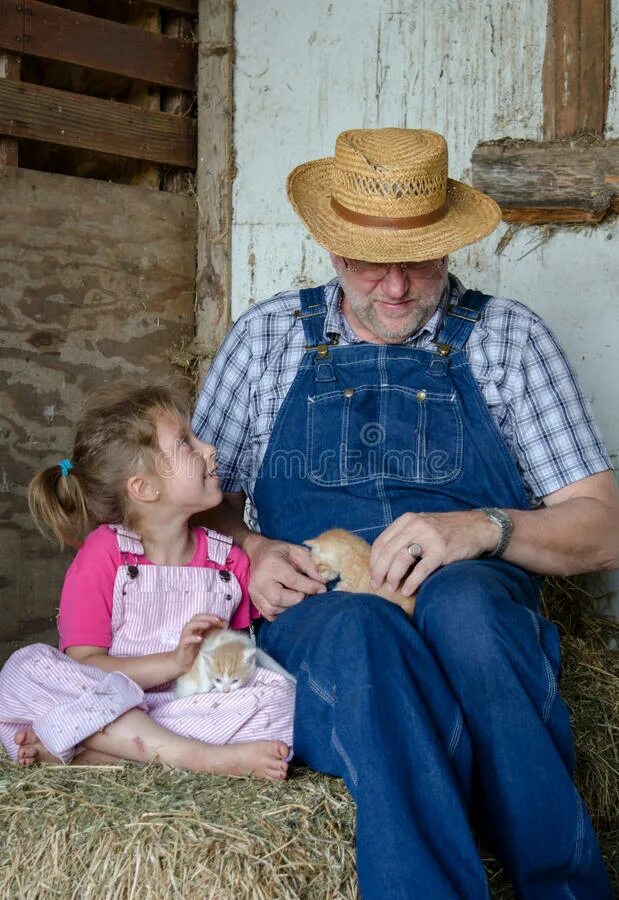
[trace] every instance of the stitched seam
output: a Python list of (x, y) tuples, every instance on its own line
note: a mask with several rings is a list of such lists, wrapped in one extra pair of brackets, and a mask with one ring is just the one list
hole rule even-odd
[(547, 693), (545, 701), (542, 708), (542, 719), (544, 723), (547, 723), (550, 717), (552, 707), (556, 699), (558, 690), (556, 680), (549, 661), (543, 649), (541, 642), (541, 632), (536, 614), (532, 610), (528, 610), (530, 616), (533, 624), (541, 654), (543, 659), (547, 689)]
[(348, 771), (351, 780), (355, 787), (358, 787), (358, 774), (340, 741), (334, 729), (333, 728), (331, 737), (332, 739), (332, 744), (334, 748), (343, 761)]
[(568, 882), (562, 882), (562, 887), (565, 891), (566, 895), (568, 896), (569, 900), (577, 900), (577, 899), (569, 887), (567, 883)]
[[(576, 838), (573, 855), (568, 876), (568, 880), (577, 871), (581, 863), (582, 859), (584, 843), (585, 830), (583, 802), (574, 786), (574, 792), (576, 797), (577, 807)], [(571, 900), (576, 900), (573, 893), (569, 887), (567, 880), (563, 884), (564, 888)]]
[(459, 742), (462, 733), (463, 723), (463, 717), (461, 712), (458, 708), (457, 713), (457, 719), (448, 748), (448, 758), (452, 758)]
[(312, 692), (318, 696), (325, 702), (333, 708), (335, 707), (335, 698), (331, 695), (319, 684), (312, 677), (307, 663), (303, 662), (300, 668), (306, 673), (308, 686)]

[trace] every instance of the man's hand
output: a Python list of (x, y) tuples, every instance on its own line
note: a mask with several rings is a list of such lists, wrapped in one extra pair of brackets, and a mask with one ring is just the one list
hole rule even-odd
[(267, 539), (260, 535), (255, 534), (245, 540), (244, 547), (251, 561), (249, 588), (251, 599), (266, 620), (272, 621), (287, 608), (298, 603), (308, 595), (325, 592), (325, 585), (311, 557), (309, 549), (303, 546)]
[(445, 564), (460, 560), (476, 558), (493, 549), (497, 543), (500, 529), (479, 510), (438, 513), (406, 513), (398, 518), (380, 534), (373, 544), (370, 562), (371, 584), (375, 589), (381, 587), (385, 581), (390, 590), (400, 589), (407, 596), (414, 594), (425, 579), (434, 571)]

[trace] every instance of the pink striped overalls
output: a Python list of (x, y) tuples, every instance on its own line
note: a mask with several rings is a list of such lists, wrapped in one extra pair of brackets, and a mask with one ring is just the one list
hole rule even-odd
[[(295, 685), (275, 672), (260, 667), (245, 687), (228, 694), (209, 692), (175, 700), (172, 683), (145, 691), (121, 672), (107, 673), (95, 667), (78, 663), (48, 645), (36, 644), (14, 652), (0, 672), (0, 740), (11, 757), (16, 760), (15, 731), (30, 724), (46, 749), (67, 763), (79, 751), (81, 742), (135, 706), (147, 711), (154, 721), (176, 733), (218, 745), (264, 739), (281, 740), (292, 748)], [(208, 560), (223, 568), (139, 565), (144, 552), (139, 536), (121, 526), (114, 526), (121, 554), (121, 564), (117, 571), (114, 587), (110, 657), (140, 656), (173, 650), (177, 646), (182, 628), (195, 614), (209, 612), (229, 622), (241, 599), (241, 588), (233, 573), (224, 568), (232, 539), (208, 530)]]

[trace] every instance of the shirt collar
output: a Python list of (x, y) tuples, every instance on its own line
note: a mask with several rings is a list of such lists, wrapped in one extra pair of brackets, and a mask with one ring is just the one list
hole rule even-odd
[[(415, 333), (402, 341), (402, 345), (418, 345), (435, 339), (439, 332), (443, 322), (447, 308), (457, 305), (464, 291), (464, 285), (453, 275), (449, 273), (447, 285), (436, 310), (429, 320)], [(326, 298), (327, 310), (324, 333), (326, 338), (337, 337), (350, 344), (362, 342), (355, 333), (345, 317), (341, 307), (343, 294), (338, 278), (329, 282), (326, 286)]]

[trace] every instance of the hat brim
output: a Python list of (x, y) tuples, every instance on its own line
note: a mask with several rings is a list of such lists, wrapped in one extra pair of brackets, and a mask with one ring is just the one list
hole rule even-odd
[(485, 237), (495, 229), (501, 220), (501, 209), (489, 196), (455, 180), (448, 179), (448, 211), (442, 219), (430, 225), (406, 229), (372, 227), (351, 223), (338, 216), (331, 206), (331, 175), (334, 159), (326, 158), (305, 163), (295, 168), (288, 177), (286, 184), (288, 196), (293, 207), (312, 235), (321, 246), (339, 256), (378, 262), (420, 261), (439, 258)]

